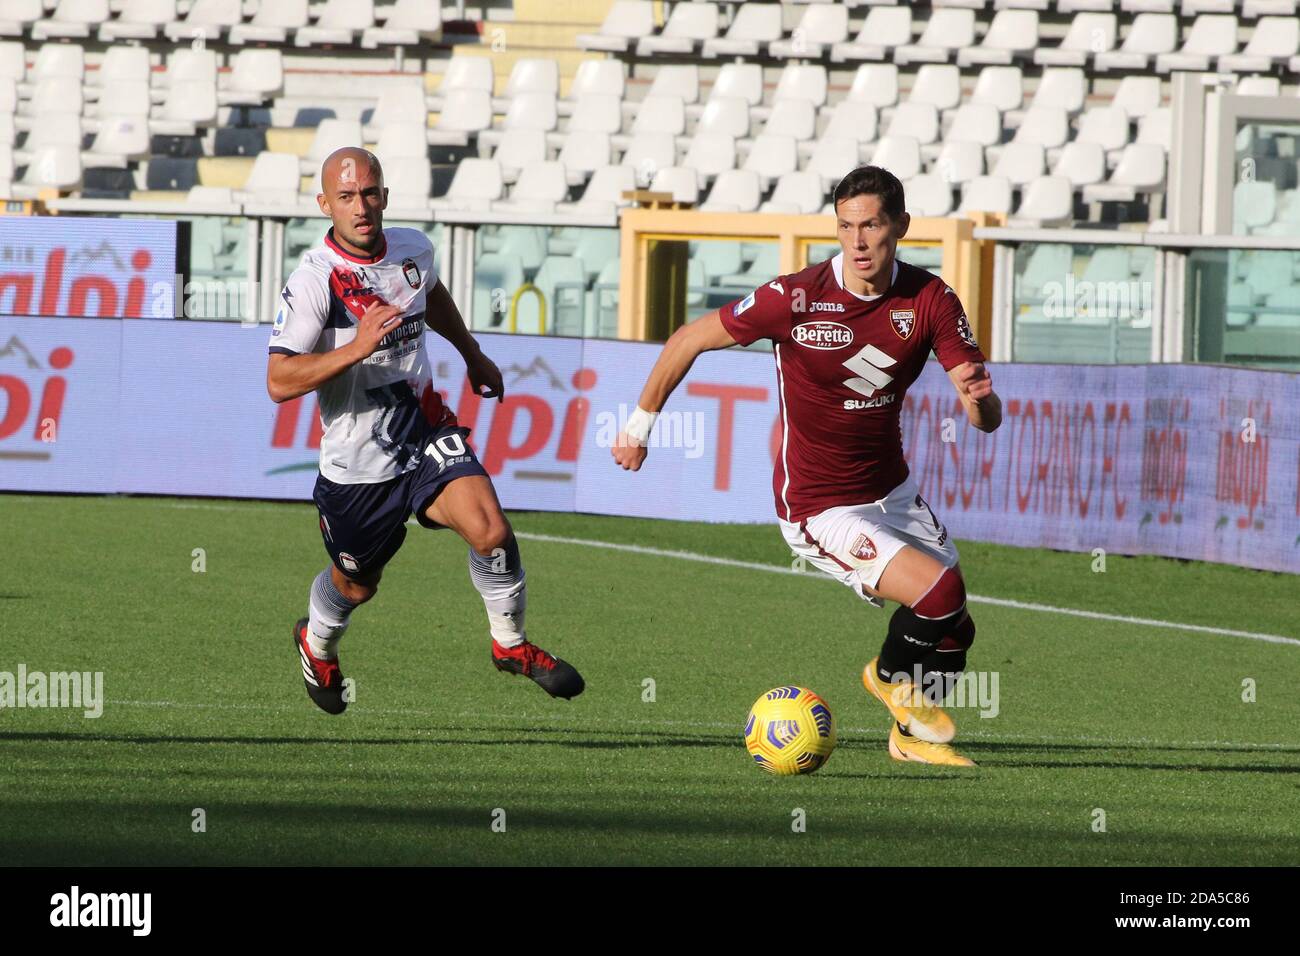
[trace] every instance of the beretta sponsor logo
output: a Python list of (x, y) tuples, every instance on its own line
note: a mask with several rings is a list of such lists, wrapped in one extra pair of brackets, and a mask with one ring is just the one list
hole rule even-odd
[(795, 342), (806, 347), (821, 350), (837, 350), (851, 345), (853, 341), (853, 333), (848, 327), (840, 323), (831, 321), (815, 321), (794, 326), (793, 337)]

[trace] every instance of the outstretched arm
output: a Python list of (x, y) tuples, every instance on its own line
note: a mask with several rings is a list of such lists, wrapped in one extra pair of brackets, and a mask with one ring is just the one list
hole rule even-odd
[(615, 462), (626, 470), (638, 470), (646, 457), (646, 444), (655, 418), (701, 353), (733, 346), (737, 343), (722, 323), (716, 309), (677, 329), (665, 344), (641, 392), (637, 410), (627, 424), (627, 430), (619, 434), (612, 451)]
[(989, 372), (983, 362), (965, 362), (950, 369), (947, 373), (957, 391), (971, 425), (982, 431), (991, 432), (998, 428), (1002, 420), (1002, 410), (1001, 401), (992, 388)]
[(496, 365), (483, 354), (477, 342), (469, 331), (453, 298), (441, 281), (437, 280), (427, 296), (425, 321), (429, 328), (443, 337), (455, 347), (465, 361), (470, 384), (477, 394), (502, 401), (504, 396), (503, 378)]

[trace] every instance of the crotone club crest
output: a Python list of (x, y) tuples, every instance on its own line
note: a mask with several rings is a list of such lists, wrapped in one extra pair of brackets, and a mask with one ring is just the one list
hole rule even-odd
[(418, 289), (421, 279), (420, 272), (417, 265), (413, 259), (407, 257), (402, 264), (402, 271), (404, 277), (412, 289)]
[(914, 310), (891, 310), (890, 313), (891, 324), (898, 335), (903, 339), (907, 339), (914, 328), (915, 322), (915, 314)]

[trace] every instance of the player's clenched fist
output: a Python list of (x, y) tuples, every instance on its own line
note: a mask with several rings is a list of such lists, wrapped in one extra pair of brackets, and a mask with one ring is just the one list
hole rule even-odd
[(625, 470), (638, 471), (645, 459), (647, 454), (647, 448), (632, 438), (625, 432), (619, 432), (612, 450), (615, 462)]
[(363, 358), (372, 355), (384, 337), (400, 324), (402, 310), (396, 306), (385, 304), (376, 304), (368, 308), (359, 321), (356, 331), (355, 340)]
[(992, 394), (991, 378), (984, 364), (979, 362), (972, 362), (967, 364), (959, 374), (959, 384), (966, 396), (977, 402)]

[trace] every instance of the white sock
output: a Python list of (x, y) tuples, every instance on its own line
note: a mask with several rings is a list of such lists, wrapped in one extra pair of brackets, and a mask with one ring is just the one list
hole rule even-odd
[(473, 548), (469, 549), (469, 569), (472, 582), (483, 598), (493, 639), (504, 648), (514, 647), (526, 641), (525, 623), (526, 581), (516, 539), (512, 535), (507, 545), (490, 556), (479, 555)]
[(350, 615), (357, 605), (352, 603), (334, 586), (330, 568), (325, 568), (313, 582), (310, 594), (308, 626), (306, 641), (312, 653), (317, 659), (326, 660), (336, 657), (339, 641), (348, 627)]

